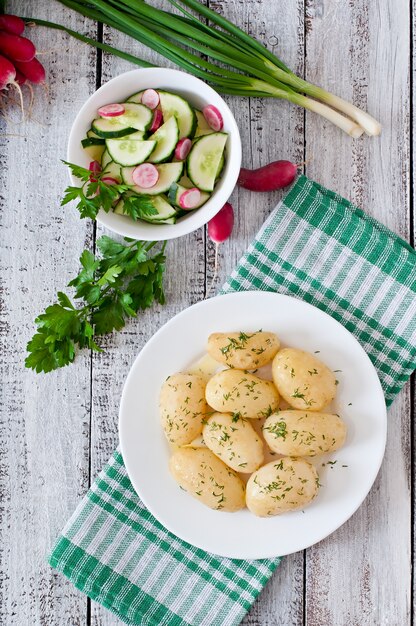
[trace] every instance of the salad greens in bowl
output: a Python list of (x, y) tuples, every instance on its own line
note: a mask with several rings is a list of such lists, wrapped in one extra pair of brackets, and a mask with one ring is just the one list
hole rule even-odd
[(107, 82), (91, 96), (80, 110), (71, 129), (67, 158), (73, 185), (67, 199), (77, 199), (81, 217), (91, 217), (118, 234), (135, 239), (152, 241), (172, 239), (193, 231), (207, 223), (223, 206), (232, 192), (238, 178), (241, 162), (241, 143), (238, 128), (230, 109), (218, 93), (197, 78), (177, 70), (161, 68), (147, 68), (129, 71)]

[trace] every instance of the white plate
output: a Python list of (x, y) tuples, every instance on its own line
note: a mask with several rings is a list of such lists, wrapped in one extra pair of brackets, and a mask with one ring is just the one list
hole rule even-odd
[[(166, 324), (149, 340), (136, 359), (127, 378), (122, 395), (119, 423), (121, 450), (128, 473), (138, 495), (154, 516), (168, 529), (182, 539), (209, 552), (236, 559), (255, 559), (286, 555), (306, 548), (325, 538), (348, 520), (364, 500), (375, 479), (383, 457), (386, 438), (386, 409), (382, 389), (376, 372), (367, 355), (353, 336), (329, 315), (302, 301), (283, 295), (266, 292), (239, 292), (221, 296), (198, 303), (180, 313)], [(277, 333), (283, 345), (319, 352), (318, 356), (333, 370), (343, 370), (337, 374), (339, 382), (335, 409), (347, 423), (348, 434), (345, 446), (335, 453), (314, 460), (322, 486), (316, 499), (303, 511), (297, 511), (270, 518), (258, 518), (245, 509), (234, 514), (211, 510), (180, 489), (168, 471), (169, 448), (161, 428), (158, 411), (158, 398), (161, 384), (170, 374), (186, 369), (204, 354), (207, 337), (212, 331), (252, 331), (260, 328)], [(337, 463), (321, 466), (328, 459)]]

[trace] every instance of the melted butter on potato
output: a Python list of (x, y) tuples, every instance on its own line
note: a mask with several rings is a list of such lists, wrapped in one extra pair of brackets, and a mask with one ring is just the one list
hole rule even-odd
[(171, 376), (163, 383), (160, 394), (160, 412), (163, 429), (167, 438), (170, 443), (179, 446), (189, 443), (201, 434), (203, 425), (203, 420), (209, 410), (205, 400), (205, 381), (200, 376), (183, 373), (178, 373)]
[(295, 409), (307, 409), (311, 411), (319, 411), (332, 401), (336, 394), (336, 379), (334, 373), (323, 363), (310, 353), (291, 348), (285, 348), (278, 352), (274, 358), (272, 368), (273, 380), (281, 396)]
[(345, 443), (346, 435), (346, 425), (339, 416), (333, 414), (307, 411), (291, 410), (282, 410), (268, 417), (263, 426), (263, 435), (270, 449), (279, 454), (294, 456), (314, 456), (337, 450)]
[(215, 411), (237, 414), (245, 418), (257, 418), (266, 417), (271, 414), (277, 409), (279, 401), (279, 395), (273, 383), (262, 379), (250, 373), (234, 369), (228, 369), (219, 372), (210, 379), (206, 387), (206, 401)]
[(206, 446), (228, 466), (238, 472), (245, 473), (250, 473), (256, 470), (262, 464), (264, 457), (263, 444), (260, 438), (250, 423), (246, 420), (237, 414), (233, 415), (229, 413), (215, 413), (208, 418), (203, 428), (203, 436)]
[(191, 448), (187, 447), (179, 450), (171, 457), (169, 465), (172, 476), (181, 487), (201, 502), (212, 509), (233, 512), (245, 507), (245, 485), (236, 473), (228, 467), (208, 448)]
[(214, 333), (209, 336), (207, 346), (207, 353), (218, 362), (225, 364), (232, 368), (243, 370), (249, 370), (259, 368), (272, 361), (280, 346), (279, 338), (273, 333), (268, 332), (259, 331), (252, 333), (237, 332), (227, 333)]
[(303, 459), (290, 457), (285, 457), (265, 465), (252, 474), (247, 484), (246, 499), (247, 506), (252, 513), (261, 517), (272, 516), (301, 508), (310, 503), (317, 494), (319, 487), (319, 479), (315, 468), (309, 463)]

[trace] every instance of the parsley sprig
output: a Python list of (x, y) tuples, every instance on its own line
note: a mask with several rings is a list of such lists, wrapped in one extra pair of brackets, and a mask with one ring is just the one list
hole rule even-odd
[(77, 201), (76, 207), (78, 210), (81, 218), (88, 218), (95, 219), (100, 209), (109, 212), (122, 195), (124, 213), (128, 215), (135, 220), (144, 217), (148, 217), (157, 213), (152, 201), (148, 196), (135, 194), (131, 193), (130, 187), (124, 184), (107, 184), (104, 179), (111, 176), (104, 166), (103, 171), (93, 173), (89, 170), (80, 166), (63, 161), (71, 170), (72, 174), (82, 182), (82, 186), (68, 186), (60, 205), (64, 206), (72, 201)]
[(149, 252), (157, 243), (127, 240), (125, 244), (118, 242), (106, 235), (97, 240), (97, 246), (101, 254), (100, 258), (85, 249), (80, 258), (81, 272), (67, 285), (76, 289), (73, 298), (81, 302), (82, 306), (77, 307), (64, 292), (58, 292), (57, 301), (36, 318), (37, 331), (27, 345), (28, 355), (25, 362), (25, 366), (39, 372), (49, 372), (73, 362), (76, 354), (76, 348), (87, 348), (97, 351), (101, 350), (94, 338), (123, 328), (127, 318), (136, 316), (139, 311), (148, 308), (155, 302), (163, 304), (165, 300), (162, 283), (166, 257), (164, 253), (166, 243), (150, 257)]

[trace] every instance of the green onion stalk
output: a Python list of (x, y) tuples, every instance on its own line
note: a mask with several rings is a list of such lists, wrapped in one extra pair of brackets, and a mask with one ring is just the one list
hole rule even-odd
[[(84, 16), (109, 26), (131, 37), (157, 52), (190, 73), (206, 81), (223, 94), (251, 97), (272, 97), (286, 100), (319, 114), (339, 127), (355, 139), (365, 133), (374, 136), (380, 134), (381, 126), (372, 116), (352, 104), (297, 76), (275, 55), (259, 42), (231, 22), (197, 0), (168, 0), (171, 5), (179, 10), (181, 14), (174, 14), (154, 7), (143, 0), (58, 0), (62, 4)], [(89, 38), (61, 25), (33, 18), (25, 18), (30, 22), (62, 30), (84, 42), (132, 62), (141, 67), (151, 67), (150, 63), (105, 44)]]

